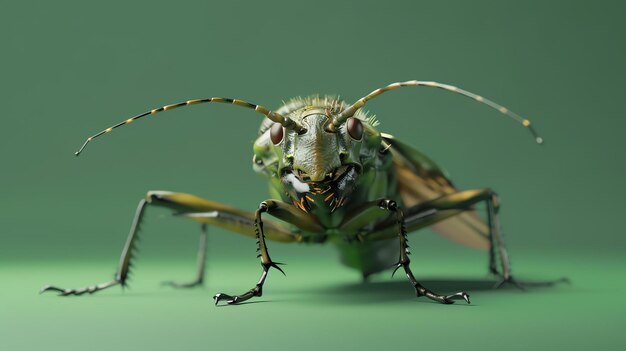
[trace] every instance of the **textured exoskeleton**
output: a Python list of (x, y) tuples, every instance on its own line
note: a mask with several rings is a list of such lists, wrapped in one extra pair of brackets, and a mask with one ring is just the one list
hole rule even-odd
[[(262, 269), (260, 280), (248, 291), (239, 295), (219, 293), (214, 296), (216, 304), (222, 301), (233, 304), (261, 295), (263, 286), (270, 268), (282, 269), (270, 258), (266, 241), (317, 243), (331, 242), (339, 249), (343, 263), (360, 271), (364, 277), (390, 268), (403, 269), (417, 294), (448, 305), (458, 299), (470, 301), (466, 292), (444, 295), (436, 293), (421, 285), (414, 276), (409, 265), (407, 233), (430, 226), (439, 233), (461, 244), (487, 250), (489, 254), (489, 271), (501, 277), (501, 282), (513, 282), (507, 253), (498, 222), (499, 201), (491, 189), (458, 190), (441, 168), (425, 155), (401, 141), (376, 129), (378, 122), (361, 109), (371, 99), (387, 91), (406, 86), (434, 87), (460, 94), (487, 105), (514, 119), (531, 131), (537, 143), (543, 143), (528, 121), (492, 101), (453, 86), (433, 82), (409, 81), (392, 84), (374, 91), (350, 105), (334, 97), (312, 97), (292, 99), (275, 111), (237, 99), (215, 98), (191, 100), (151, 110), (121, 122), (87, 139), (77, 155), (94, 139), (115, 129), (145, 116), (188, 105), (213, 102), (227, 103), (253, 109), (265, 116), (253, 148), (253, 169), (268, 178), (271, 199), (262, 201), (255, 212), (245, 211), (188, 194), (163, 191), (150, 191), (139, 203), (115, 278), (110, 282), (78, 289), (64, 289), (47, 285), (41, 291), (57, 291), (64, 295), (79, 295), (126, 283), (140, 222), (148, 205), (165, 207), (202, 224), (197, 279), (191, 283), (171, 285), (187, 287), (203, 284), (207, 224), (256, 238)], [(486, 203), (486, 220), (477, 214), (475, 204)], [(263, 218), (266, 213), (281, 221)]]

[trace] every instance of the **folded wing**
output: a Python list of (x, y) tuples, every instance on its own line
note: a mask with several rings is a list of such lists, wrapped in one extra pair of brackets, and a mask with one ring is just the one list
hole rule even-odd
[[(382, 134), (385, 142), (390, 145), (389, 149), (393, 155), (393, 163), (397, 175), (398, 191), (406, 207), (409, 207), (458, 191), (441, 168), (425, 155), (388, 134)], [(460, 214), (437, 223), (431, 226), (433, 230), (451, 240), (467, 246), (485, 250), (489, 248), (488, 227), (486, 221), (481, 218), (475, 210), (469, 210)]]

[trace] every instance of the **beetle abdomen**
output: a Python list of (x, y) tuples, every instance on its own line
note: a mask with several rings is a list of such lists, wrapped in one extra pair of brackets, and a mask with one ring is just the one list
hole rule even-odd
[(398, 254), (400, 246), (399, 240), (392, 239), (390, 240), (381, 240), (362, 242), (351, 242), (339, 241), (335, 243), (340, 255), (341, 262), (347, 266), (353, 268), (362, 272), (364, 276), (390, 269), (398, 262)]

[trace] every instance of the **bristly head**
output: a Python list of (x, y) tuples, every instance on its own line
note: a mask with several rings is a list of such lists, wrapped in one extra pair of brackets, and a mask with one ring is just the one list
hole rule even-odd
[(363, 168), (362, 161), (364, 154), (372, 155), (376, 153), (380, 145), (380, 135), (373, 127), (378, 124), (374, 117), (361, 110), (336, 128), (331, 127), (336, 116), (349, 105), (335, 97), (312, 96), (304, 98), (295, 98), (285, 103), (277, 112), (292, 120), (303, 128), (299, 131), (286, 129), (280, 124), (267, 121), (261, 126), (260, 133), (268, 136), (278, 163), (277, 173), (292, 201), (303, 210), (307, 210), (316, 204), (325, 203), (333, 211), (347, 201), (347, 197), (356, 186), (357, 179)]

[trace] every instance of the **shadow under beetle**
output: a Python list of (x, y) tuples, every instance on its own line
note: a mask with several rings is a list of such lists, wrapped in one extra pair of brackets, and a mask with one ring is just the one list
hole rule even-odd
[[(242, 100), (217, 97), (187, 101), (151, 110), (128, 119), (89, 137), (82, 146), (77, 155), (94, 139), (145, 116), (189, 105), (214, 102), (231, 104), (251, 109), (265, 116), (254, 144), (253, 169), (266, 176), (269, 182), (271, 199), (262, 201), (255, 212), (248, 212), (189, 194), (152, 190), (139, 202), (115, 277), (112, 281), (79, 289), (65, 289), (46, 285), (41, 291), (56, 291), (63, 295), (78, 295), (95, 292), (113, 286), (126, 284), (141, 221), (148, 206), (166, 207), (178, 214), (201, 223), (202, 231), (198, 256), (198, 273), (195, 281), (185, 284), (169, 283), (176, 287), (192, 287), (203, 283), (207, 234), (206, 225), (215, 225), (256, 239), (262, 267), (261, 277), (252, 289), (240, 295), (219, 293), (214, 296), (215, 303), (235, 304), (261, 295), (266, 276), (272, 267), (284, 273), (270, 255), (265, 240), (287, 242), (322, 243), (329, 241), (337, 246), (343, 263), (360, 271), (364, 277), (390, 268), (403, 269), (418, 295), (449, 305), (457, 300), (471, 301), (466, 291), (443, 296), (421, 285), (410, 270), (409, 249), (406, 233), (430, 226), (439, 233), (459, 243), (489, 251), (489, 271), (501, 278), (499, 285), (506, 282), (523, 286), (512, 278), (508, 256), (498, 221), (499, 202), (495, 192), (490, 189), (457, 190), (442, 169), (425, 155), (392, 136), (378, 131), (376, 119), (360, 109), (370, 100), (388, 91), (403, 87), (433, 87), (460, 94), (486, 105), (515, 120), (528, 129), (539, 144), (543, 142), (528, 120), (483, 97), (447, 84), (414, 80), (394, 83), (374, 91), (350, 105), (334, 97), (312, 97), (292, 99), (275, 111)], [(486, 221), (476, 213), (475, 204), (486, 203)], [(276, 217), (280, 223), (263, 218), (266, 214)]]

